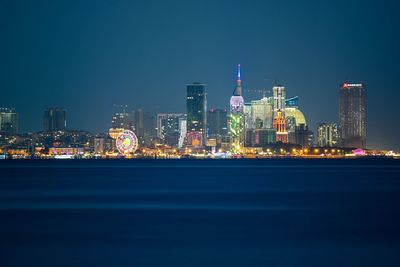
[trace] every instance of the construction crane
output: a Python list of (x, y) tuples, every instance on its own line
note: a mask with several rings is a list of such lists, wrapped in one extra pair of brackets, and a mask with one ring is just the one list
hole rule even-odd
[(268, 95), (266, 94), (271, 94), (271, 89), (267, 88), (262, 88), (260, 89), (249, 89), (245, 90), (245, 92), (254, 93), (260, 94), (262, 97), (266, 97)]

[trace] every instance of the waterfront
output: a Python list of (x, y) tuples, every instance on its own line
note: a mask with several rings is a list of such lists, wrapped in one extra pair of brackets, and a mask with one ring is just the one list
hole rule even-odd
[(0, 161), (0, 226), (1, 266), (399, 266), (400, 262), (400, 208), (400, 164), (398, 160), (365, 158), (361, 159), (336, 159), (198, 160), (86, 160), (60, 161), (52, 160)]

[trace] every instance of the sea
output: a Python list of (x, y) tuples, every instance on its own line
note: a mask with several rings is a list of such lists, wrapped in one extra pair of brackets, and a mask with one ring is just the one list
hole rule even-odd
[(46, 267), (81, 266), (105, 266), (109, 267), (128, 266), (165, 266), (184, 267), (211, 266), (244, 267), (277, 266), (400, 266), (400, 160), (372, 158), (348, 159), (247, 159), (213, 160), (209, 159), (155, 160), (146, 159), (82, 160), (0, 160), (0, 266), (42, 266)]

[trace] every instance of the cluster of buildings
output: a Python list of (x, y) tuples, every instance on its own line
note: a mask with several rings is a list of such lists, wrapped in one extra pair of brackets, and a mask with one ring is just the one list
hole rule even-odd
[(229, 112), (222, 109), (207, 109), (207, 96), (204, 84), (196, 83), (187, 85), (187, 101), (186, 124), (184, 114), (176, 114), (180, 122), (176, 124), (175, 130), (182, 139), (180, 144), (193, 150), (206, 148), (214, 153), (217, 151), (228, 152), (234, 155), (245, 155), (254, 150), (261, 152), (268, 148), (272, 151), (288, 150), (318, 147), (323, 151), (327, 148), (343, 148), (343, 152), (357, 148), (366, 149), (366, 93), (364, 84), (356, 84), (344, 83), (340, 88), (339, 123), (333, 122), (323, 122), (318, 124), (315, 139), (314, 132), (310, 130), (305, 116), (299, 107), (299, 96), (287, 98), (286, 93), (286, 88), (282, 85), (277, 84), (273, 86), (271, 95), (264, 94), (261, 99), (253, 99), (248, 102), (244, 101), (240, 66), (238, 64), (236, 84), (229, 102)]
[(132, 157), (177, 157), (196, 155), (226, 157), (290, 155), (305, 156), (309, 155), (318, 156), (339, 156), (355, 149), (366, 149), (366, 90), (364, 84), (343, 83), (339, 90), (339, 122), (319, 122), (314, 136), (304, 115), (299, 106), (299, 96), (287, 97), (286, 87), (277, 83), (273, 86), (271, 95), (264, 94), (261, 99), (244, 100), (240, 65), (238, 65), (236, 84), (229, 102), (229, 109), (207, 108), (207, 95), (205, 83), (194, 83), (186, 85), (186, 112), (178, 113), (161, 113), (154, 115), (146, 113), (143, 109), (127, 111), (127, 106), (122, 106), (122, 110), (112, 116), (111, 127), (107, 133), (95, 134), (83, 131), (73, 131), (67, 128), (66, 111), (61, 108), (48, 108), (43, 113), (43, 131), (37, 133), (19, 134), (18, 112), (11, 108), (0, 108), (0, 155), (16, 157), (61, 157), (65, 156), (94, 157), (118, 157), (115, 140), (119, 133), (124, 130), (133, 131), (137, 137), (139, 148)]

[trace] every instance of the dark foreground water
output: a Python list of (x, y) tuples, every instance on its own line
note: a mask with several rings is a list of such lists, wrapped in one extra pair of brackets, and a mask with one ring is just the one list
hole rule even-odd
[(191, 266), (400, 266), (400, 161), (388, 160), (281, 160), (140, 160), (56, 161), (0, 161), (0, 266)]

